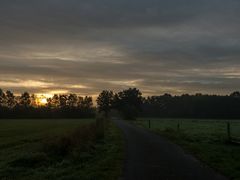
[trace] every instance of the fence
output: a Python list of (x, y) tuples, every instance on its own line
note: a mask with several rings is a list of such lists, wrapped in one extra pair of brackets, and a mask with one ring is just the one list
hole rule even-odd
[(149, 128), (155, 130), (163, 131), (168, 130), (173, 130), (177, 132), (183, 132), (186, 134), (193, 136), (204, 137), (208, 137), (216, 139), (227, 139), (232, 142), (239, 143), (240, 143), (240, 120), (210, 120), (188, 119), (141, 119), (137, 121), (137, 123), (147, 128)]

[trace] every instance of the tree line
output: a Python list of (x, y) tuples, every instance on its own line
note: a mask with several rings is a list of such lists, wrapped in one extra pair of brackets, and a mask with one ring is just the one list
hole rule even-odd
[(95, 108), (93, 105), (93, 100), (91, 96), (82, 97), (75, 94), (56, 94), (51, 98), (47, 98), (46, 104), (38, 104), (38, 98), (36, 95), (25, 92), (20, 95), (14, 95), (14, 93), (10, 91), (3, 92), (0, 88), (0, 118), (86, 118), (95, 117)]
[(222, 96), (216, 95), (212, 95), (196, 94), (194, 95), (184, 94), (180, 96), (173, 96), (169, 94), (165, 94), (161, 96), (155, 96), (149, 97), (144, 99), (142, 108), (143, 107), (141, 116), (161, 117), (192, 118), (208, 118), (227, 119), (231, 118), (232, 119), (240, 119), (240, 93), (238, 92), (231, 93), (233, 94)]
[(234, 119), (240, 119), (240, 92), (237, 91), (225, 96), (215, 95), (204, 95), (199, 93), (194, 95), (185, 94), (178, 96), (174, 96), (170, 94), (166, 94), (159, 96), (155, 96), (143, 97), (141, 91), (135, 88), (131, 88), (114, 94), (112, 91), (103, 91), (99, 96), (97, 100), (98, 108), (100, 112), (104, 112), (106, 116), (113, 109), (117, 110), (127, 119), (134, 119), (137, 117), (150, 117), (173, 118), (201, 118)]
[(228, 95), (211, 95), (197, 94), (193, 95), (185, 94), (178, 96), (174, 96), (170, 94), (166, 94), (158, 96), (143, 97), (141, 91), (136, 88), (130, 88), (116, 93), (110, 90), (105, 90), (100, 93), (96, 101), (97, 103), (97, 108), (93, 104), (93, 98), (90, 96), (82, 97), (75, 94), (55, 94), (52, 98), (48, 98), (45, 105), (37, 105), (37, 98), (34, 94), (30, 95), (27, 91), (19, 96), (14, 95), (11, 91), (3, 92), (0, 88), (0, 118), (88, 118), (95, 117), (96, 111), (103, 113), (107, 116), (114, 110), (118, 112), (126, 119), (135, 119), (138, 117), (151, 117), (174, 118), (215, 118), (222, 119), (227, 118), (236, 119), (240, 119), (240, 92), (236, 91)]
[(121, 91), (117, 93), (113, 93), (113, 91), (111, 91), (105, 90), (101, 92), (97, 99), (97, 108), (99, 112), (103, 112), (106, 116), (108, 116), (110, 111), (112, 110), (116, 110), (121, 113), (122, 116), (126, 119), (134, 119), (138, 116), (142, 109), (143, 99), (141, 91), (135, 88), (129, 88), (129, 89)]

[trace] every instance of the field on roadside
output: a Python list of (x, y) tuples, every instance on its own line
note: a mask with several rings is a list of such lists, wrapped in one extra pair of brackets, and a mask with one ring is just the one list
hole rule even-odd
[(122, 149), (123, 143), (121, 134), (115, 126), (110, 122), (107, 129), (105, 129), (105, 137), (98, 137), (99, 132), (94, 119), (89, 119), (79, 120), (65, 119), (63, 120), (0, 120), (0, 179), (64, 179), (114, 179), (120, 175), (122, 164)]
[[(240, 145), (235, 145), (227, 142), (228, 137), (227, 128), (227, 120), (206, 120), (184, 119), (160, 119), (142, 118), (135, 122), (138, 125), (149, 129), (149, 124), (151, 130), (160, 134), (168, 138), (174, 142), (180, 145), (187, 151), (194, 154), (198, 158), (210, 166), (221, 172), (231, 179), (240, 179)], [(230, 121), (230, 125), (231, 136), (235, 137), (240, 138), (240, 121), (236, 120)]]

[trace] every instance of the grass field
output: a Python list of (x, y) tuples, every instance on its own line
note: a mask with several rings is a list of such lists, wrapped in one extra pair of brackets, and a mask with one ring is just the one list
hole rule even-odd
[(42, 179), (115, 179), (120, 176), (122, 165), (123, 140), (119, 131), (112, 123), (109, 123), (108, 127), (105, 131), (105, 138), (95, 138), (94, 132), (97, 131), (95, 127), (95, 120), (91, 119), (79, 120), (64, 119), (66, 120), (0, 120), (0, 179)]
[[(150, 129), (168, 138), (183, 147), (187, 151), (193, 154), (198, 158), (204, 162), (218, 171), (222, 173), (231, 179), (240, 179), (240, 145), (228, 143), (227, 126), (227, 120), (205, 120), (183, 119), (156, 119), (142, 118), (135, 122), (136, 124), (144, 127), (149, 129), (149, 119), (150, 121)], [(231, 136), (235, 137), (240, 138), (240, 121), (234, 120), (230, 121), (231, 127)]]

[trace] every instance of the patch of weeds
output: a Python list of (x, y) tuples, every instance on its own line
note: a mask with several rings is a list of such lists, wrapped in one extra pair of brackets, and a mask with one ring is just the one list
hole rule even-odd
[(96, 125), (93, 123), (89, 125), (84, 125), (76, 129), (76, 130), (69, 134), (61, 137), (54, 138), (50, 138), (46, 141), (44, 142), (42, 150), (47, 154), (52, 157), (59, 159), (62, 159), (67, 156), (73, 154), (77, 152), (81, 152), (88, 151), (92, 148), (93, 148), (93, 144), (97, 141), (97, 130)]

